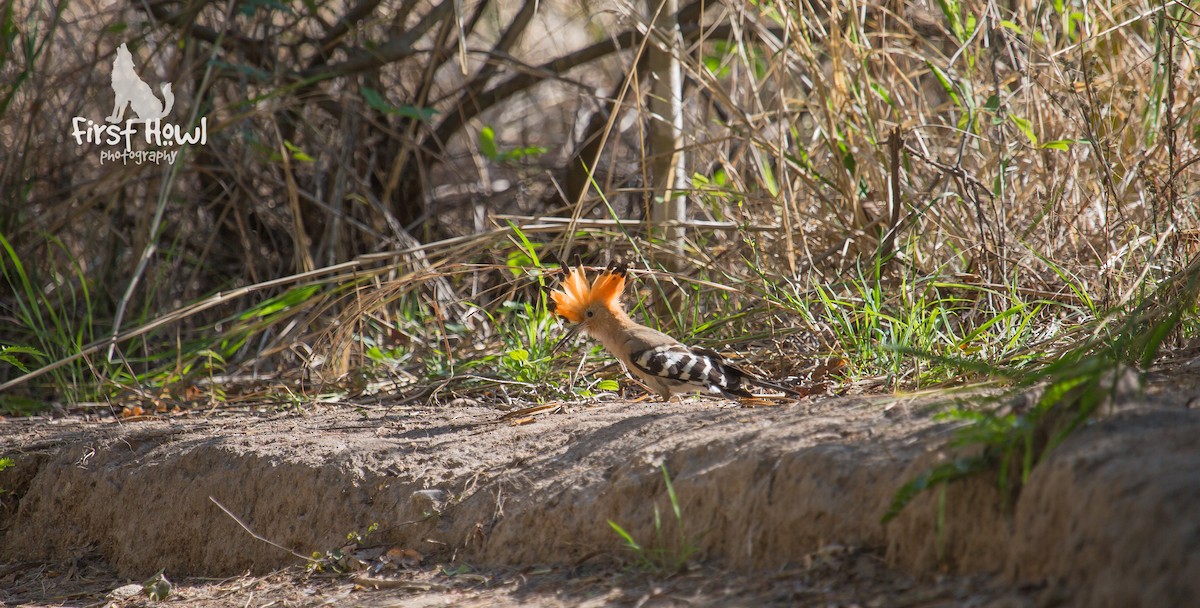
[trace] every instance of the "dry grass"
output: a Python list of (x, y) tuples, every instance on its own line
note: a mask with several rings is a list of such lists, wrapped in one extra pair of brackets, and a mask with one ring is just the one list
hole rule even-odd
[[(10, 350), (7, 358), (31, 369), (61, 361), (55, 373), (19, 381), (38, 400), (76, 386), (75, 399), (261, 373), (310, 386), (368, 387), (380, 376), (413, 387), (473, 377), (495, 397), (545, 395), (545, 380), (568, 365), (539, 355), (548, 327), (539, 299), (546, 262), (627, 258), (643, 268), (644, 313), (702, 342), (766, 345), (772, 359), (847, 356), (852, 377), (886, 377), (889, 386), (913, 386), (955, 378), (948, 370), (932, 374), (915, 351), (991, 365), (1022, 365), (1081, 342), (1082, 326), (1143, 303), (1161, 281), (1186, 268), (1197, 251), (1197, 136), (1195, 8), (1179, 3), (1088, 4), (1063, 8), (1029, 3), (840, 3), (832, 13), (818, 3), (692, 4), (682, 10), (687, 165), (693, 180), (685, 263), (670, 273), (660, 272), (671, 248), (648, 236), (639, 220), (647, 216), (646, 81), (641, 3), (506, 3), (433, 1), (233, 5), (195, 0), (103, 8), (93, 3), (6, 3), (0, 99), (0, 233), (11, 248), (3, 260), (9, 290), (0, 295), (0, 344), (34, 347), (41, 357)], [(108, 79), (114, 48), (128, 41), (143, 81), (175, 84), (174, 123), (209, 119), (209, 145), (188, 147), (174, 166), (98, 164), (99, 145), (77, 146), (68, 134), (72, 116), (103, 117), (112, 95)], [(1165, 343), (1173, 346), (1194, 332), (1194, 289), (1158, 304), (1180, 314)], [(20, 366), (0, 364), (0, 382), (23, 378)], [(442, 383), (415, 396), (449, 398)]]

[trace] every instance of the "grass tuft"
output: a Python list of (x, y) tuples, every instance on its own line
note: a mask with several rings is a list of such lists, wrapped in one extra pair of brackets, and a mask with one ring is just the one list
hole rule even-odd
[(698, 551), (693, 539), (688, 536), (679, 501), (665, 464), (660, 466), (667, 492), (676, 534), (669, 538), (664, 529), (661, 513), (658, 504), (654, 503), (654, 539), (641, 544), (620, 525), (610, 519), (606, 522), (622, 540), (626, 548), (634, 555), (634, 566), (640, 570), (660, 575), (668, 575), (681, 572), (686, 569), (688, 562)]

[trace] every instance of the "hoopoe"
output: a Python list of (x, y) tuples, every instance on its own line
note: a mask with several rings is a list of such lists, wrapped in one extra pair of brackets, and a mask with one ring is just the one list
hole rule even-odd
[(572, 269), (561, 285), (561, 290), (551, 291), (549, 305), (552, 312), (575, 324), (555, 346), (556, 351), (581, 331), (597, 340), (629, 370), (665, 401), (678, 392), (705, 392), (732, 397), (753, 397), (742, 385), (748, 383), (790, 392), (794, 391), (759, 379), (727, 362), (715, 351), (685, 345), (666, 334), (634, 322), (625, 311), (620, 300), (626, 284), (625, 268), (611, 266), (588, 285), (583, 268)]

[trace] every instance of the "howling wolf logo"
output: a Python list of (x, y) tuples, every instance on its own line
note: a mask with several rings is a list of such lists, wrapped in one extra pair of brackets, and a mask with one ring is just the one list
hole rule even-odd
[(122, 121), (127, 104), (138, 117), (135, 122), (146, 122), (166, 117), (173, 107), (174, 99), (170, 83), (162, 84), (161, 89), (165, 102), (165, 107), (154, 94), (152, 88), (139, 78), (135, 70), (132, 55), (123, 42), (117, 50), (117, 55), (114, 61), (112, 75), (112, 87), (116, 96), (115, 104), (112, 113), (105, 119), (111, 123), (118, 123)]

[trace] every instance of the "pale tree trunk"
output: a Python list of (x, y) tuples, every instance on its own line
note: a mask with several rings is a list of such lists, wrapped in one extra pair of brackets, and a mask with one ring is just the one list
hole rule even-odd
[[(646, 0), (648, 15), (653, 21), (650, 32), (652, 42), (647, 46), (650, 89), (649, 107), (651, 114), (648, 139), (652, 154), (650, 165), (652, 188), (649, 204), (650, 212), (647, 216), (651, 233), (663, 239), (672, 253), (662, 261), (668, 268), (677, 269), (683, 250), (685, 230), (681, 224), (686, 218), (685, 163), (682, 138), (683, 123), (681, 54), (682, 50), (682, 39), (676, 18), (679, 8), (679, 0)], [(673, 226), (663, 226), (671, 221), (678, 222)]]

